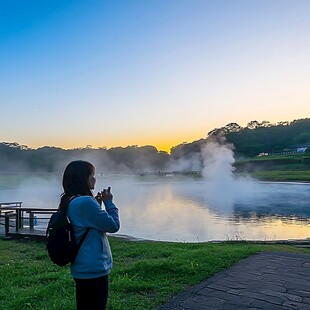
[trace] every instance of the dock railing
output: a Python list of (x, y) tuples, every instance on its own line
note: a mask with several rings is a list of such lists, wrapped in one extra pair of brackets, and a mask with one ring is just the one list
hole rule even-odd
[(4, 202), (0, 204), (0, 219), (4, 217), (4, 224), (2, 220), (1, 224), (4, 225), (5, 236), (15, 238), (29, 237), (33, 237), (44, 236), (46, 227), (39, 229), (35, 229), (35, 223), (38, 219), (43, 222), (48, 220), (52, 214), (56, 212), (58, 208), (42, 208), (22, 207), (22, 202)]

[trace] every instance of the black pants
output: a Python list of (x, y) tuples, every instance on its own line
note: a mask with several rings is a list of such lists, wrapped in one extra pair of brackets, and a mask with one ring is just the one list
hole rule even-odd
[(107, 302), (108, 294), (108, 275), (100, 277), (89, 279), (80, 279), (74, 278), (76, 286), (76, 310), (105, 310)]

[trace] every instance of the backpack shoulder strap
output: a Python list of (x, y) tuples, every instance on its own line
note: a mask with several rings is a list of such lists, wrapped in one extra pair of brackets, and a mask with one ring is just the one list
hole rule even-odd
[(66, 215), (68, 210), (69, 204), (72, 203), (70, 202), (81, 195), (73, 195), (75, 196), (71, 196), (68, 200), (65, 207), (64, 207), (61, 209), (59, 206), (59, 210), (62, 210), (65, 212)]
[(70, 202), (74, 199), (80, 196), (81, 195), (73, 195), (75, 196), (71, 196), (68, 200), (68, 206)]
[(77, 246), (77, 251), (79, 251), (79, 250), (87, 236), (88, 232), (89, 232), (90, 228), (87, 228), (80, 241)]
[[(76, 251), (77, 255), (84, 241), (85, 240), (90, 229), (91, 228), (87, 228), (82, 237), (80, 241), (77, 245), (77, 253)], [(80, 196), (81, 195), (75, 195), (69, 198), (67, 207), (66, 212), (67, 212), (69, 204), (72, 200)]]

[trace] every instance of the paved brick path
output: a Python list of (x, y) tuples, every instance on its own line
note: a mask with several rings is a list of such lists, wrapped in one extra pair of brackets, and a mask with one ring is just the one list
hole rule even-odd
[(168, 303), (157, 309), (160, 310), (202, 310), (206, 309), (210, 310), (214, 309), (237, 310), (246, 309), (250, 310), (263, 309), (269, 310), (286, 309), (310, 309), (310, 254), (298, 254), (284, 253), (264, 252), (249, 257), (239, 262), (231, 268), (216, 275), (178, 295)]

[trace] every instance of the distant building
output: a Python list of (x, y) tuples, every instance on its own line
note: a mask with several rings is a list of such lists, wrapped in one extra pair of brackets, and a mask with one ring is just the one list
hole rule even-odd
[(304, 153), (307, 149), (308, 148), (310, 147), (310, 144), (304, 144), (306, 145), (301, 145), (296, 147), (297, 154), (298, 153)]
[(309, 147), (310, 149), (310, 143), (306, 144), (300, 145), (295, 145), (283, 150), (278, 152), (275, 152), (272, 154), (277, 155), (295, 154), (297, 153), (305, 153), (305, 152)]

